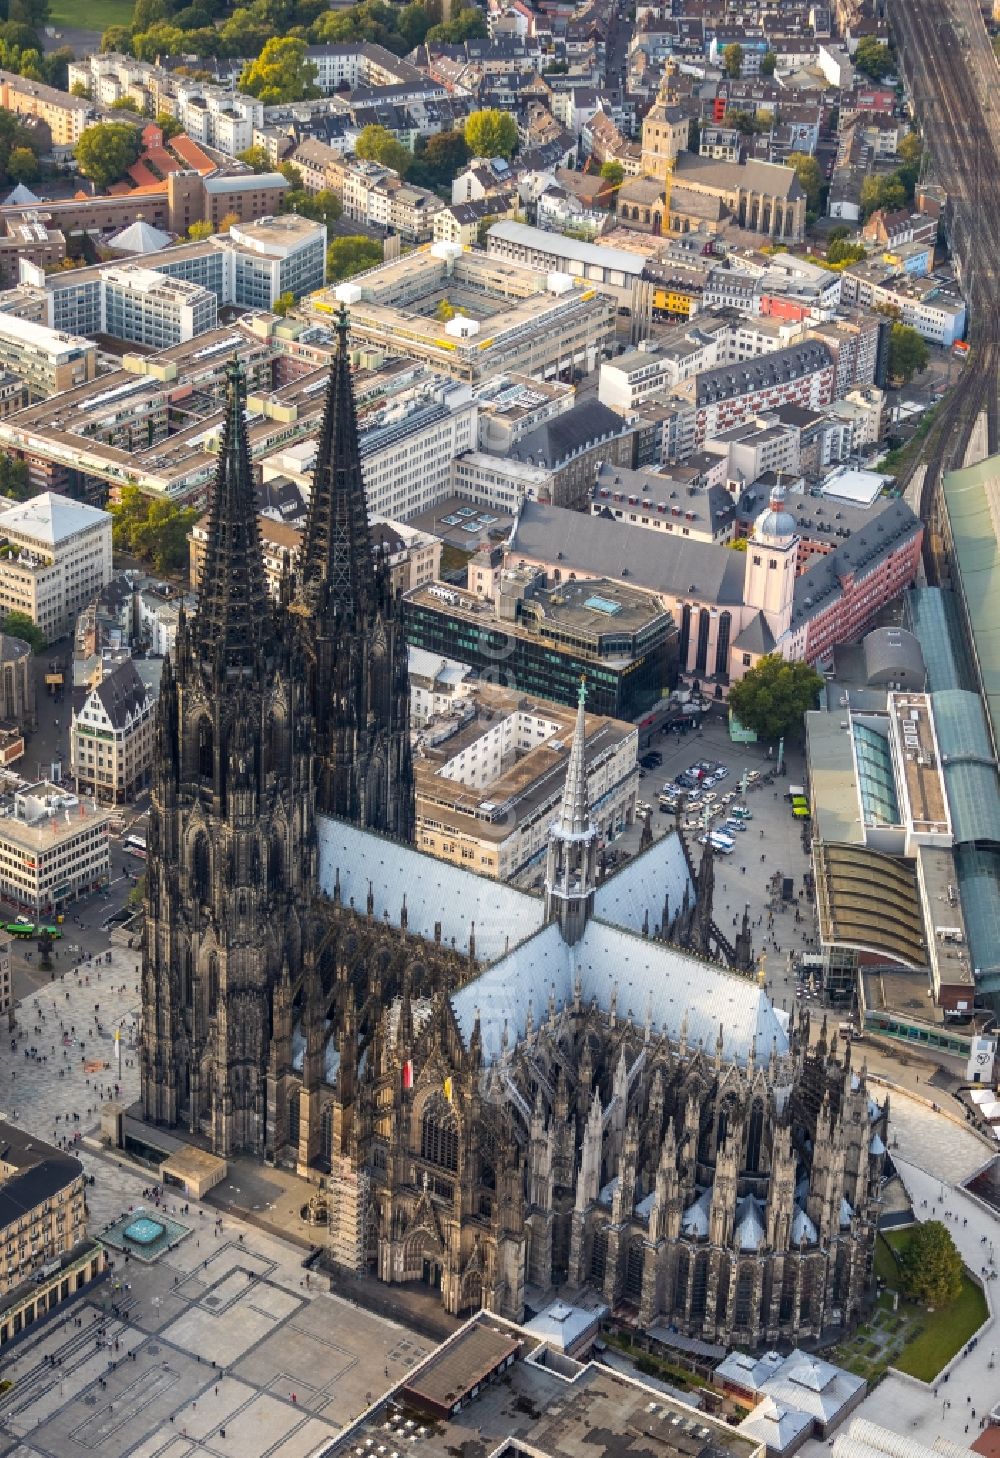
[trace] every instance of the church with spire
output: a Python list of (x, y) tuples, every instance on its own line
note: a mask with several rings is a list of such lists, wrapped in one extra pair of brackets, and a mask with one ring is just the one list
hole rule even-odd
[(775, 1010), (755, 976), (748, 919), (731, 943), (712, 919), (712, 852), (695, 869), (678, 829), (651, 844), (613, 876), (605, 876), (587, 794), (585, 684), (567, 757), (562, 802), (549, 830), (543, 896), (531, 895), (415, 849), (405, 636), (385, 565), (371, 551), (344, 317), (330, 373), (301, 568), (272, 603), (266, 593), (247, 440), (243, 370), (232, 362), (198, 610), (181, 622), (158, 702), (143, 957), (142, 1111), (152, 1145), (158, 1126), (220, 1156), (249, 1155), (298, 1171), (312, 1216), (326, 1227), (330, 1261), (391, 1283), (427, 1282), (453, 1314), (483, 1305), (515, 1320), (553, 1295), (591, 1291), (647, 1324), (666, 1320), (691, 1337), (749, 1345), (810, 1337), (857, 1317), (872, 1274), (888, 1113), (837, 1040)]

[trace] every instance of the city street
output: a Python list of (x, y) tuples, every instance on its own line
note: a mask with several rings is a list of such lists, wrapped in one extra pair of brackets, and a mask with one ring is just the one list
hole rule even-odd
[[(38, 970), (39, 953), (33, 940), (12, 942), (13, 996), (17, 999), (48, 983), (63, 970), (84, 963), (88, 955), (103, 958), (111, 943), (106, 922), (124, 907), (135, 878), (143, 874), (143, 862), (123, 851), (119, 835), (111, 834), (111, 878), (106, 891), (95, 892), (64, 907), (63, 938), (53, 946), (53, 974)], [(66, 637), (35, 656), (37, 728), (26, 736), (26, 749), (24, 757), (13, 768), (28, 783), (61, 774), (70, 790), (74, 784), (70, 777), (69, 732), (71, 696), (70, 692), (72, 640)], [(53, 663), (60, 664), (67, 682), (59, 697), (52, 694), (44, 681)], [(120, 807), (124, 823), (130, 823), (145, 812), (149, 800), (145, 796), (138, 804)], [(22, 908), (0, 899), (0, 919), (11, 921)]]

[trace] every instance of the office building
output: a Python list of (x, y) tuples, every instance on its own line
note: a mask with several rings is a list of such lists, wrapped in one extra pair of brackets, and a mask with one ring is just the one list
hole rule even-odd
[[(457, 245), (437, 243), (427, 249), (374, 269), (309, 300), (303, 311), (320, 322), (329, 322), (342, 301), (349, 307), (354, 340), (392, 352), (399, 349), (449, 375), (475, 383), (513, 372), (550, 380), (590, 372), (612, 344), (615, 325), (614, 299), (567, 277), (548, 274), (461, 249)], [(460, 310), (443, 325), (433, 316), (442, 298), (454, 299)]]
[(0, 313), (0, 368), (9, 371), (23, 381), (30, 401), (41, 400), (93, 379), (96, 373), (96, 345), (90, 340), (17, 317)]
[[(144, 257), (142, 265), (116, 263), (43, 276), (39, 285), (45, 289), (49, 324), (86, 336), (105, 332), (133, 342), (146, 342), (162, 348), (216, 328), (217, 309), (230, 305), (269, 312), (284, 293), (297, 297), (322, 286), (325, 274), (326, 225), (290, 214), (232, 226), (229, 232), (198, 243), (184, 244)], [(142, 330), (154, 337), (142, 339)]]
[(586, 677), (592, 711), (628, 721), (636, 718), (669, 692), (676, 680), (677, 630), (672, 617), (655, 594), (605, 578), (582, 582), (563, 581), (557, 589), (546, 586), (544, 573), (511, 569), (501, 574), (490, 598), (480, 598), (439, 583), (418, 588), (403, 599), (408, 643), (485, 670), (501, 665), (523, 692), (572, 705), (578, 696), (581, 677)]
[(110, 868), (107, 812), (97, 809), (63, 787), (42, 781), (25, 787), (12, 797), (8, 814), (0, 818), (0, 894), (10, 902), (36, 916), (54, 916), (70, 902), (107, 884)]
[[(527, 698), (520, 692), (486, 682), (475, 682), (454, 702), (423, 722), (415, 741), (416, 846), (430, 854), (508, 883), (534, 861), (544, 858), (550, 823), (562, 798), (576, 711), (565, 705)], [(635, 726), (603, 715), (585, 715), (585, 768), (589, 801), (598, 833), (608, 841), (634, 820), (638, 778), (637, 753), (638, 734)]]
[(189, 340), (216, 327), (218, 307), (216, 296), (207, 289), (196, 284), (169, 278), (140, 265), (122, 264), (104, 272), (102, 276), (103, 310), (100, 333), (157, 350)]

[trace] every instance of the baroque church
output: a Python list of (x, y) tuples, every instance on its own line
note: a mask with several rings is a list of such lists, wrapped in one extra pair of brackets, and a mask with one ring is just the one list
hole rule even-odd
[(224, 1157), (244, 1154), (296, 1170), (313, 1184), (313, 1211), (327, 1220), (330, 1260), (389, 1282), (427, 1281), (454, 1314), (483, 1305), (515, 1320), (553, 1295), (590, 1289), (645, 1324), (667, 1320), (689, 1336), (749, 1346), (803, 1338), (856, 1318), (870, 1283), (888, 1120), (847, 1050), (774, 1009), (755, 978), (747, 923), (731, 945), (712, 919), (712, 852), (695, 872), (680, 833), (667, 834), (610, 878), (603, 875), (586, 793), (583, 689), (559, 813), (550, 830), (543, 898), (530, 895), (416, 851), (405, 636), (385, 563), (372, 555), (362, 477), (344, 316), (322, 423), (302, 566), (274, 604), (266, 592), (246, 431), (244, 373), (232, 362), (198, 610), (181, 624), (158, 702), (143, 961), (142, 1101), (144, 1117)]

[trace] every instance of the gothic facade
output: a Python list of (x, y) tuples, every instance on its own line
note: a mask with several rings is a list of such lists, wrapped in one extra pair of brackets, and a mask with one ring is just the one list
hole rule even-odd
[(405, 646), (397, 608), (369, 541), (343, 321), (325, 413), (302, 572), (272, 607), (265, 592), (246, 443), (241, 372), (234, 363), (198, 612), (181, 626), (174, 663), (166, 665), (158, 713), (144, 952), (142, 1078), (144, 1115), (226, 1155), (244, 1152), (292, 1167), (321, 1188), (332, 1260), (391, 1282), (428, 1281), (454, 1313), (482, 1304), (515, 1319), (550, 1295), (592, 1288), (645, 1323), (667, 1320), (689, 1335), (750, 1345), (803, 1338), (857, 1315), (871, 1275), (888, 1116), (844, 1051), (778, 1015), (757, 982), (747, 922), (731, 945), (712, 919), (712, 852), (694, 869), (678, 831), (650, 845), (614, 877), (604, 878), (586, 794), (583, 691), (540, 899), (414, 850)]

